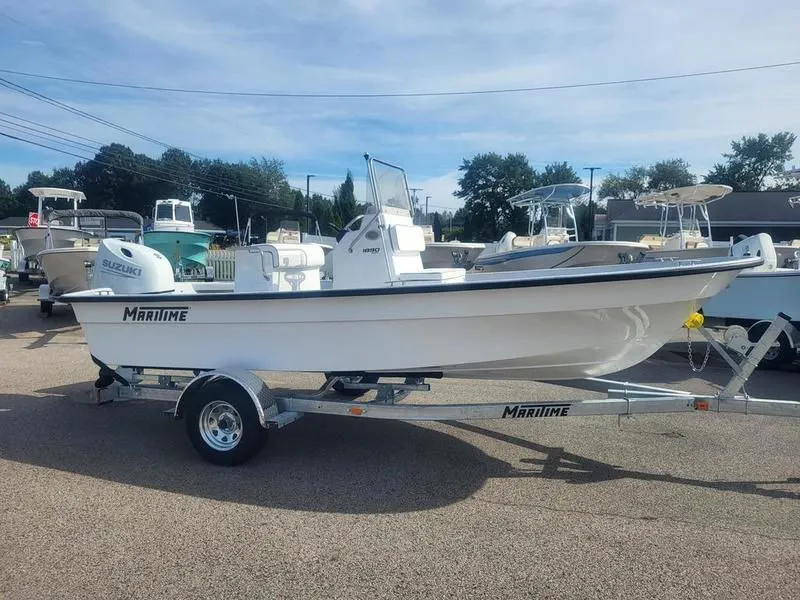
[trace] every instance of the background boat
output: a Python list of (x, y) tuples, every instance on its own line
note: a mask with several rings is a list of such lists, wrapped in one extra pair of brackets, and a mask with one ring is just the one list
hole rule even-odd
[(168, 259), (174, 271), (184, 276), (190, 276), (199, 272), (205, 273), (211, 239), (211, 235), (201, 232), (195, 231), (191, 202), (174, 199), (158, 199), (154, 206), (152, 228), (143, 233), (144, 244), (158, 251)]

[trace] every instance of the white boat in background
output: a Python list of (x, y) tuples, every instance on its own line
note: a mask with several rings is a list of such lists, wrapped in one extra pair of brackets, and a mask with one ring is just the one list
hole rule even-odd
[(21, 254), (22, 260), (18, 266), (18, 273), (19, 281), (23, 282), (28, 280), (30, 275), (41, 273), (41, 268), (38, 261), (38, 254), (47, 248), (71, 248), (87, 239), (92, 237), (91, 233), (79, 229), (77, 218), (73, 218), (69, 226), (56, 221), (47, 226), (43, 223), (45, 204), (46, 199), (63, 200), (71, 201), (73, 210), (77, 210), (80, 202), (86, 199), (85, 195), (80, 191), (58, 188), (40, 187), (27, 190), (36, 197), (38, 202), (35, 225), (17, 228), (14, 233), (17, 240), (22, 249)]
[[(101, 209), (76, 209), (72, 210), (53, 211), (47, 215), (47, 227), (51, 228), (51, 223), (67, 218), (79, 219), (83, 218), (102, 219), (103, 236), (79, 241), (72, 247), (49, 247), (38, 253), (37, 258), (48, 282), (39, 286), (40, 311), (48, 315), (52, 313), (53, 304), (64, 294), (86, 290), (90, 287), (90, 271), (94, 267), (100, 239), (108, 238), (108, 219), (112, 218), (127, 219), (137, 224), (139, 228), (137, 243), (141, 243), (143, 231), (143, 218), (139, 214), (128, 211)], [(48, 240), (52, 240), (53, 236), (48, 236)]]
[(470, 242), (463, 242), (456, 240), (435, 242), (433, 227), (429, 225), (421, 225), (425, 242), (425, 248), (421, 254), (422, 263), (425, 268), (437, 268), (460, 267), (471, 269), (476, 259), (486, 248), (486, 243)]
[(488, 272), (594, 266), (633, 262), (639, 254), (647, 250), (647, 245), (634, 242), (602, 241), (579, 241), (574, 206), (575, 201), (589, 192), (589, 187), (582, 184), (556, 184), (533, 189), (514, 196), (509, 201), (513, 206), (527, 207), (529, 216), (528, 236), (519, 236), (512, 232), (506, 233), (498, 242), (486, 245), (485, 250), (475, 259), (474, 270)]
[(4, 251), (2, 244), (0, 244), (0, 302), (7, 303), (9, 299), (10, 291), (10, 286), (7, 275), (9, 267), (10, 260), (2, 255)]
[(346, 231), (332, 251), (334, 278), (324, 286), (319, 273), (325, 257), (317, 244), (263, 244), (237, 248), (234, 292), (205, 293), (188, 281), (177, 284), (165, 257), (153, 249), (116, 240), (102, 241), (97, 260), (120, 266), (95, 274), (92, 290), (63, 295), (60, 300), (71, 303), (95, 361), (102, 365), (205, 370), (228, 367), (261, 371), (322, 372), (343, 375), (403, 373), (409, 376), (430, 376), (556, 380), (600, 376), (627, 368), (648, 358), (680, 329), (687, 317), (727, 286), (741, 270), (761, 264), (762, 258), (724, 258), (664, 264), (625, 264), (505, 273), (469, 273), (463, 268), (424, 269), (420, 256), (425, 244), (422, 229), (414, 225), (405, 172), (400, 168), (367, 156), (369, 208), (359, 229)]
[(743, 270), (726, 289), (709, 300), (702, 308), (704, 317), (721, 321), (723, 325), (739, 325), (748, 329), (751, 341), (757, 340), (777, 313), (787, 314), (795, 328), (792, 335), (780, 334), (772, 350), (762, 360), (762, 366), (775, 367), (793, 362), (800, 346), (800, 271), (796, 262), (789, 268), (780, 266), (778, 255), (768, 234), (762, 233), (747, 238), (733, 245), (731, 251), (733, 257), (758, 257), (764, 259), (762, 265)]
[[(710, 184), (699, 184), (640, 195), (633, 202), (638, 207), (647, 207), (660, 209), (659, 233), (642, 236), (639, 241), (650, 248), (644, 255), (645, 260), (653, 259), (688, 258), (723, 256), (729, 255), (732, 242), (715, 242), (712, 237), (707, 204), (720, 199), (732, 192), (732, 188), (726, 185)], [(677, 231), (671, 232), (670, 215), (674, 209), (677, 222)], [(707, 234), (703, 236), (699, 216), (704, 218)]]

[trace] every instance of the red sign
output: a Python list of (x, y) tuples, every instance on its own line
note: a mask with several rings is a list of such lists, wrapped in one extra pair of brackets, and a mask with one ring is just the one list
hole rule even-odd
[(39, 225), (39, 214), (36, 212), (29, 212), (28, 219), (28, 226), (31, 227), (38, 227)]

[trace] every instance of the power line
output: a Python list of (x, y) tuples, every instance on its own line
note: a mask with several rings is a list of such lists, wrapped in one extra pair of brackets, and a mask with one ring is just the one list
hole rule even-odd
[(40, 79), (87, 85), (148, 91), (225, 96), (289, 98), (337, 98), (341, 99), (417, 97), (434, 97), (521, 93), (642, 83), (753, 71), (800, 65), (800, 59), (786, 62), (667, 75), (578, 83), (480, 90), (376, 93), (315, 93), (293, 92), (255, 92), (171, 87), (108, 82), (49, 75), (0, 68), (0, 73)]
[[(13, 135), (0, 131), (0, 136), (65, 154), (87, 161), (92, 161), (107, 167), (118, 169), (145, 177), (170, 183), (176, 183), (171, 179), (167, 179), (133, 169), (91, 158), (51, 146)], [(288, 210), (287, 206), (277, 204), (263, 201), (254, 200), (240, 196), (239, 199), (250, 203), (284, 210)], [(221, 195), (220, 192), (199, 187), (194, 187), (197, 191), (210, 194)]]
[[(0, 77), (0, 85), (17, 92), (79, 116), (147, 141), (161, 146), (167, 149), (173, 149), (180, 150), (188, 155), (201, 160), (211, 160), (206, 157), (188, 151), (130, 129), (59, 101), (21, 85), (14, 83)], [(227, 187), (229, 191), (239, 193), (244, 189), (239, 186), (223, 183), (220, 176), (216, 184), (204, 176), (209, 184)], [(290, 189), (302, 191), (299, 187), (289, 185)], [(333, 198), (330, 194), (318, 194), (324, 197)], [(254, 188), (249, 191), (245, 190), (244, 193), (254, 193)], [(76, 137), (81, 137), (74, 134), (67, 134)], [(11, 118), (18, 118), (10, 114)], [(56, 131), (63, 131), (51, 128)]]

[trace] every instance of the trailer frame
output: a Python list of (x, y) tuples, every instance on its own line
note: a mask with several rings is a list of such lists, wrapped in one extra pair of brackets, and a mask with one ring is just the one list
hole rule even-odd
[[(606, 398), (553, 401), (515, 401), (468, 404), (400, 404), (411, 392), (431, 390), (425, 379), (437, 373), (370, 373), (370, 382), (360, 382), (357, 374), (326, 374), (325, 383), (315, 392), (290, 392), (278, 395), (273, 393), (262, 378), (250, 371), (239, 369), (218, 369), (210, 371), (193, 371), (191, 375), (167, 373), (148, 375), (141, 367), (121, 367), (113, 369), (92, 356), (101, 371), (90, 393), (95, 404), (141, 399), (171, 402), (175, 405), (162, 413), (186, 421), (189, 437), (198, 452), (213, 464), (238, 465), (252, 458), (262, 448), (268, 430), (284, 427), (308, 414), (317, 414), (406, 421), (446, 421), (496, 419), (524, 419), (534, 421), (545, 418), (703, 412), (731, 413), (791, 417), (800, 417), (800, 401), (754, 398), (743, 392), (744, 384), (780, 334), (792, 327), (790, 317), (780, 313), (756, 343), (728, 347), (742, 358), (738, 361), (702, 327), (696, 327), (732, 368), (733, 375), (726, 385), (715, 394), (699, 394), (668, 388), (601, 378), (581, 380), (597, 388), (605, 389)], [(357, 399), (369, 390), (376, 391), (374, 399), (366, 401)], [(404, 382), (379, 382), (380, 377), (403, 378)]]

